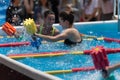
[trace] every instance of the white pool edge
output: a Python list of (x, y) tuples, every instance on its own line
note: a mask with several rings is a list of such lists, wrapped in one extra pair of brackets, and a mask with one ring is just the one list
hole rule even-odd
[(31, 67), (17, 61), (7, 57), (4, 55), (0, 54), (0, 63), (5, 65), (10, 68), (19, 72), (29, 77), (34, 80), (63, 80), (59, 78), (48, 74), (43, 72), (39, 70), (37, 70)]
[[(91, 22), (93, 21), (89, 22), (78, 22), (74, 23), (74, 25), (87, 24), (94, 24), (105, 23), (109, 23), (118, 22), (118, 20), (111, 20), (107, 21), (95, 21)], [(60, 24), (54, 24), (54, 26), (58, 26)]]

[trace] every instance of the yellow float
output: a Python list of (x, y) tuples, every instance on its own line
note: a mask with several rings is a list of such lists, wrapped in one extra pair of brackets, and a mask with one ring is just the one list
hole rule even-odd
[(29, 18), (30, 19), (26, 19), (23, 23), (24, 27), (26, 28), (26, 32), (31, 35), (35, 33), (37, 30), (36, 25), (33, 19)]

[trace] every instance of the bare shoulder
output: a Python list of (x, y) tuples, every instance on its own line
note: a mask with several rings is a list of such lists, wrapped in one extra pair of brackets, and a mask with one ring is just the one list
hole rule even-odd
[(63, 32), (69, 34), (77, 33), (78, 31), (78, 30), (74, 28), (70, 28), (68, 29), (67, 29)]
[(77, 32), (79, 31), (75, 28), (71, 28), (67, 30), (70, 32)]

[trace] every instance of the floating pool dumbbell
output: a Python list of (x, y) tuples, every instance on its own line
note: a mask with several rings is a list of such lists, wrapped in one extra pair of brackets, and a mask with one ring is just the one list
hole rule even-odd
[(32, 47), (36, 47), (38, 50), (41, 43), (42, 39), (40, 38), (36, 38), (35, 40), (31, 40), (31, 45)]
[(11, 37), (12, 36), (13, 36), (19, 40), (22, 40), (23, 38), (23, 36), (20, 36), (17, 31), (15, 27), (10, 24), (10, 23), (7, 22), (3, 24), (2, 29), (7, 35)]
[(107, 57), (107, 53), (104, 48), (103, 46), (98, 46), (94, 48), (93, 48), (90, 54), (91, 54), (95, 68), (98, 70), (106, 69), (104, 68), (108, 66), (109, 66), (109, 62)]
[(30, 19), (27, 19), (23, 22), (24, 26), (25, 27), (28, 34), (33, 35), (37, 30), (36, 25), (33, 19), (29, 18)]
[[(29, 18), (30, 19), (26, 19), (23, 24), (24, 24), (25, 29), (26, 27), (26, 32), (31, 35), (32, 35), (36, 32), (37, 32), (36, 24), (35, 23), (33, 19)], [(38, 50), (40, 43), (41, 45), (41, 40), (43, 39), (35, 37), (33, 37), (35, 38), (31, 40), (31, 46), (36, 47)]]
[(16, 30), (10, 23), (7, 22), (3, 24), (2, 29), (7, 35), (12, 36), (15, 34)]

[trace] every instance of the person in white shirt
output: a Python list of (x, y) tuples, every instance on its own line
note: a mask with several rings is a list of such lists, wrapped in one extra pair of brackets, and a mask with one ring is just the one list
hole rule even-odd
[(96, 18), (98, 7), (98, 0), (81, 0), (82, 13), (82, 17), (83, 21), (86, 21), (84, 22), (89, 21), (96, 21), (98, 19)]
[(99, 8), (99, 12), (97, 13), (99, 14), (98, 17), (99, 20), (112, 20), (114, 8), (114, 0), (99, 0), (98, 4)]

